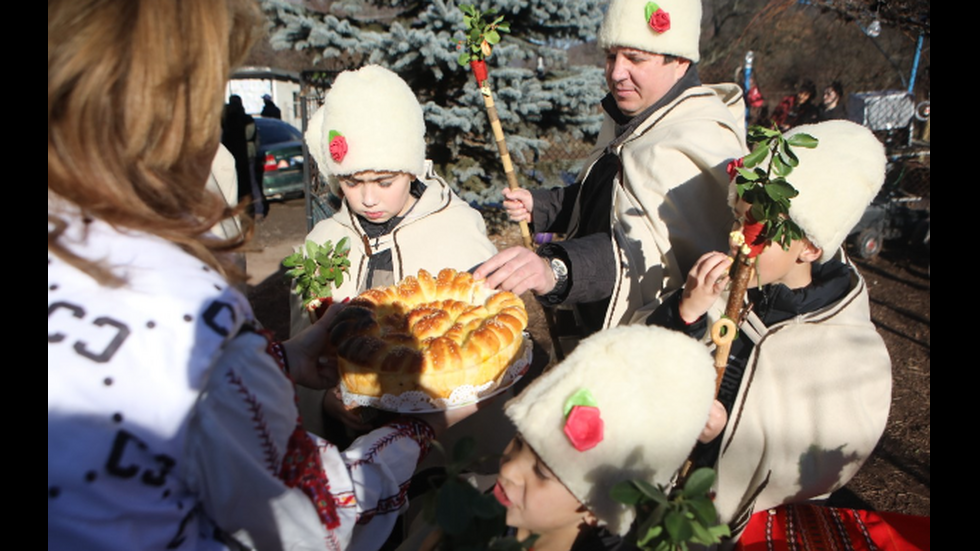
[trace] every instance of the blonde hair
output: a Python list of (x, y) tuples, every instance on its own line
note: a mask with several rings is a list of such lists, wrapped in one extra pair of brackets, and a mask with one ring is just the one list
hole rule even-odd
[[(204, 237), (215, 223), (230, 214), (221, 199), (204, 189), (220, 138), (220, 123), (226, 83), (233, 67), (240, 63), (261, 32), (262, 13), (254, 0), (48, 0), (48, 191), (78, 206), (84, 215), (98, 218), (117, 227), (144, 231), (168, 239), (223, 273), (229, 269), (215, 254), (240, 244), (247, 236), (227, 242)], [(48, 249), (104, 284), (121, 284), (108, 268), (84, 261), (57, 240), (67, 223), (49, 213)]]

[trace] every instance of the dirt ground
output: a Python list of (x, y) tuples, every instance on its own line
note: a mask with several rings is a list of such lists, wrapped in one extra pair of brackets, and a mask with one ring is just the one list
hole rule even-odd
[[(869, 261), (856, 261), (869, 285), (873, 320), (885, 341), (893, 362), (893, 391), (892, 406), (885, 433), (873, 455), (853, 480), (832, 498), (833, 503), (844, 506), (917, 515), (930, 516), (930, 428), (931, 424), (930, 383), (931, 340), (930, 335), (930, 262), (927, 248), (911, 247), (900, 241), (886, 241), (881, 254)], [(249, 295), (259, 320), (281, 338), (288, 336), (288, 290), (279, 261), (291, 251), (291, 247), (302, 242), (306, 227), (304, 204), (302, 199), (271, 204), (270, 217), (260, 224), (247, 254), (250, 277)], [(540, 368), (550, 361), (551, 342), (542, 311), (533, 297), (523, 297), (528, 306), (531, 319), (529, 331), (535, 343), (534, 364)], [(519, 243), (521, 237), (515, 225), (491, 236), (499, 248)]]

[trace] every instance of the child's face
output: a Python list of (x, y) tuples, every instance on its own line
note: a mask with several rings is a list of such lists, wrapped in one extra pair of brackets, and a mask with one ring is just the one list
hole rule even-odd
[[(750, 286), (761, 286), (773, 283), (782, 283), (791, 289), (801, 288), (809, 284), (811, 280), (810, 262), (809, 257), (805, 252), (814, 250), (806, 239), (792, 241), (787, 251), (780, 244), (770, 242), (759, 255), (755, 275), (750, 282)], [(745, 223), (747, 214), (752, 205), (740, 199), (733, 210), (736, 219), (733, 230), (741, 231)], [(736, 243), (730, 242), (731, 249), (730, 253), (733, 257), (737, 254), (739, 247)]]
[(363, 171), (352, 175), (337, 177), (350, 210), (374, 223), (383, 223), (394, 217), (405, 214), (414, 202), (410, 192), (412, 176), (406, 173), (398, 173)]
[(589, 514), (585, 508), (545, 465), (527, 443), (518, 435), (513, 439), (505, 450), (500, 462), (500, 471), (494, 493), (498, 500), (507, 508), (506, 521), (508, 526), (525, 529), (536, 534), (549, 534), (564, 530), (576, 531)]

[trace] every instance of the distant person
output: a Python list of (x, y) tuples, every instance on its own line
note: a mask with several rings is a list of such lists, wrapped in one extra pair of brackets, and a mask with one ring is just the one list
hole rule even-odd
[(818, 112), (818, 107), (815, 102), (816, 88), (815, 84), (809, 79), (804, 79), (795, 93), (784, 97), (774, 110), (771, 122), (784, 132), (796, 126), (817, 122)]
[(241, 96), (232, 94), (229, 98), (222, 115), (222, 127), (221, 142), (231, 152), (235, 159), (238, 184), (238, 202), (250, 201), (246, 211), (249, 215), (259, 219), (264, 218), (266, 211), (265, 197), (255, 176), (255, 159), (257, 155), (257, 130), (254, 118), (246, 113)]
[(834, 81), (832, 84), (826, 87), (823, 93), (823, 99), (818, 111), (818, 120), (822, 122), (827, 120), (842, 119), (846, 120), (848, 117), (846, 106), (843, 100), (843, 85), (838, 81)]
[(262, 97), (264, 104), (263, 108), (260, 114), (262, 117), (267, 118), (281, 119), (281, 110), (273, 101), (272, 97), (268, 94), (264, 94)]

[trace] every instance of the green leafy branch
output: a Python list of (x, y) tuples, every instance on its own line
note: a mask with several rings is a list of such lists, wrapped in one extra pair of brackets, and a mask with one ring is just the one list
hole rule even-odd
[(303, 306), (309, 310), (317, 310), (325, 300), (332, 298), (332, 287), (339, 288), (343, 283), (345, 274), (349, 273), (350, 261), (348, 257), (350, 249), (348, 237), (343, 237), (335, 246), (328, 240), (322, 246), (308, 239), (304, 248), (286, 257), (281, 264), (288, 269), (284, 276), (296, 280), (296, 291), (303, 299)]
[[(786, 178), (800, 162), (792, 147), (815, 148), (819, 141), (809, 134), (799, 133), (787, 138), (777, 129), (754, 125), (748, 129), (748, 142), (755, 145), (752, 151), (742, 159), (742, 166), (736, 165), (737, 174), (735, 179), (738, 196), (751, 205), (751, 215), (754, 220), (765, 225), (762, 234), (766, 241), (774, 241), (787, 250), (791, 241), (803, 238), (804, 233), (798, 225), (789, 218), (790, 200), (799, 194)], [(760, 166), (767, 158), (771, 159), (765, 170)]]
[(484, 12), (469, 4), (462, 4), (458, 7), (463, 13), (463, 20), (466, 30), (465, 45), (461, 42), (457, 48), (462, 50), (457, 61), (461, 66), (465, 66), (471, 62), (483, 60), (491, 54), (493, 46), (500, 42), (501, 38), (500, 33), (510, 33), (510, 24), (504, 21), (503, 15), (494, 17), (497, 13), (495, 8), (491, 8)]
[(635, 507), (637, 514), (636, 529), (634, 533), (636, 546), (643, 551), (665, 551), (688, 550), (688, 544), (709, 545), (720, 543), (722, 538), (731, 535), (727, 525), (718, 523), (717, 513), (709, 493), (716, 477), (714, 470), (702, 467), (690, 474), (682, 488), (675, 488), (669, 492), (661, 485), (655, 486), (643, 480), (629, 480), (618, 483), (611, 490), (612, 498), (620, 502)]
[[(471, 437), (463, 437), (454, 445), (451, 459), (447, 462), (445, 474), (432, 477), (429, 481), (430, 488), (423, 497), (423, 519), (442, 530), (441, 537), (435, 549), (439, 551), (523, 551), (530, 549), (533, 539), (520, 542), (512, 537), (504, 537), (506, 510), (493, 495), (484, 494), (464, 479), (463, 474), (485, 459), (476, 455), (476, 441)], [(445, 456), (445, 451), (439, 443), (434, 441), (432, 445)]]

